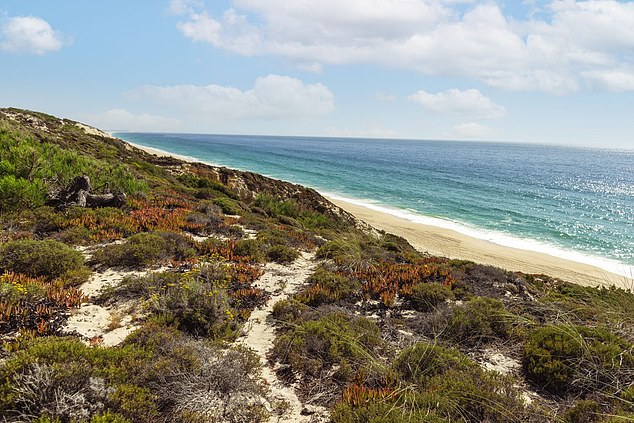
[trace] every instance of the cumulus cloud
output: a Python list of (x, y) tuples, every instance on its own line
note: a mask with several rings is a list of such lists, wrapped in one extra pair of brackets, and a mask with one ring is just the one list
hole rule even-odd
[[(310, 0), (233, 0), (232, 7), (215, 17), (199, 1), (197, 7), (176, 7), (181, 13), (178, 26), (185, 37), (244, 55), (275, 55), (288, 58), (297, 63), (327, 64), (370, 63), (418, 71), (426, 74), (474, 78), (494, 87), (510, 90), (537, 90), (563, 94), (580, 89), (594, 72), (610, 72), (616, 69), (631, 69), (634, 61), (634, 3), (612, 0), (552, 1), (536, 15), (521, 19), (505, 16), (500, 6), (492, 2), (412, 0), (369, 1), (365, 0), (322, 0), (318, 2)], [(622, 89), (630, 89), (628, 84), (623, 84)]]
[(583, 75), (612, 91), (634, 91), (634, 71), (625, 69), (616, 69), (612, 70), (587, 72)]
[(452, 130), (452, 136), (461, 139), (483, 139), (492, 136), (495, 132), (493, 129), (485, 125), (475, 122), (467, 122), (455, 126)]
[(440, 113), (466, 115), (490, 119), (503, 117), (507, 114), (505, 108), (496, 104), (490, 99), (482, 94), (479, 90), (474, 89), (470, 89), (462, 91), (457, 89), (452, 89), (434, 94), (421, 90), (409, 96), (410, 100), (419, 104), (427, 110)]
[(0, 23), (0, 48), (8, 52), (41, 55), (61, 49), (63, 45), (62, 37), (60, 33), (54, 30), (48, 22), (38, 17), (25, 16), (23, 17), (14, 17), (7, 19), (4, 23)]
[(95, 127), (111, 130), (121, 130), (138, 131), (159, 132), (176, 130), (181, 126), (181, 122), (177, 119), (169, 118), (145, 113), (139, 114), (134, 114), (124, 109), (116, 108), (97, 115), (88, 115), (81, 118)]
[(270, 120), (292, 118), (304, 118), (325, 115), (334, 110), (334, 96), (328, 88), (321, 84), (307, 84), (300, 80), (286, 76), (269, 75), (255, 79), (253, 88), (244, 91), (234, 87), (215, 85), (200, 86), (192, 85), (156, 86), (145, 86), (132, 93), (131, 98), (147, 99), (166, 107), (175, 107), (210, 121), (216, 121), (228, 119), (265, 119)]

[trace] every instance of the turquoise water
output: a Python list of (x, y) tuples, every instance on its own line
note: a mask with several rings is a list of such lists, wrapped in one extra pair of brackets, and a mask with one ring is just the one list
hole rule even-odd
[(355, 139), (171, 134), (119, 133), (118, 137), (136, 144), (160, 149), (206, 162), (254, 172), (312, 187), (323, 193), (420, 222), (451, 228), (475, 237), (506, 245), (538, 251), (599, 266), (605, 269), (630, 276), (634, 273), (634, 151), (577, 148), (519, 144)]

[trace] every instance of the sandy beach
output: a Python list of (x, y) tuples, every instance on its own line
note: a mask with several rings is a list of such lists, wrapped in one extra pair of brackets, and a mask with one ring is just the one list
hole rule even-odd
[(434, 255), (458, 259), (470, 260), (479, 263), (491, 265), (509, 270), (535, 274), (544, 274), (570, 282), (588, 286), (611, 285), (626, 288), (634, 288), (634, 280), (625, 277), (594, 266), (565, 259), (538, 252), (502, 246), (491, 242), (474, 238), (449, 229), (416, 223), (408, 220), (357, 205), (339, 199), (327, 198), (333, 203), (374, 227), (407, 239), (417, 250)]
[[(490, 265), (513, 271), (518, 271), (534, 274), (544, 274), (570, 282), (588, 286), (614, 286), (630, 289), (634, 288), (634, 280), (598, 267), (533, 251), (509, 247), (471, 237), (450, 229), (417, 223), (385, 213), (326, 196), (333, 203), (374, 227), (407, 239), (417, 250), (434, 255), (458, 259), (462, 259)], [(128, 143), (135, 147), (157, 156), (170, 156), (191, 162), (191, 158), (136, 144)]]

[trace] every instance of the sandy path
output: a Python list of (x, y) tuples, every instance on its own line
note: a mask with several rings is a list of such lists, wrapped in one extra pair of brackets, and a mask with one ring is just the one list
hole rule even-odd
[(236, 342), (252, 349), (259, 355), (262, 366), (262, 376), (270, 388), (273, 401), (286, 401), (289, 405), (289, 409), (281, 416), (272, 416), (270, 422), (310, 422), (327, 420), (327, 411), (311, 406), (311, 415), (302, 415), (302, 411), (305, 407), (297, 396), (293, 388), (286, 386), (280, 381), (268, 362), (267, 355), (272, 348), (275, 337), (274, 327), (270, 317), (275, 303), (288, 297), (302, 286), (315, 269), (316, 265), (312, 260), (315, 254), (302, 253), (302, 256), (286, 267), (275, 263), (269, 263), (264, 267), (265, 274), (256, 282), (256, 286), (272, 293), (271, 299), (262, 307), (254, 310), (245, 326), (245, 335)]
[(612, 285), (630, 289), (634, 287), (634, 280), (587, 264), (568, 260), (537, 252), (503, 246), (491, 242), (470, 237), (452, 230), (413, 222), (341, 200), (328, 198), (333, 203), (374, 227), (407, 239), (417, 250), (440, 256), (473, 261), (478, 263), (487, 264), (509, 270), (529, 273), (544, 274), (570, 282), (588, 286), (603, 286)]
[[(102, 272), (94, 272), (88, 281), (79, 288), (88, 297), (88, 301), (82, 304), (77, 310), (73, 310), (62, 329), (63, 333), (76, 333), (86, 341), (109, 347), (119, 345), (131, 333), (139, 327), (138, 320), (140, 311), (137, 303), (117, 304), (113, 306), (103, 306), (92, 303), (103, 288), (109, 285), (115, 286), (124, 278), (128, 276), (145, 276), (149, 270), (137, 271), (130, 271), (111, 269), (107, 269)], [(166, 269), (162, 268), (155, 271), (161, 271)]]

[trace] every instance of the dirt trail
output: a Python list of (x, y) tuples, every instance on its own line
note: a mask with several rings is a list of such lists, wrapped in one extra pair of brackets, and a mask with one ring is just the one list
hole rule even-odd
[(262, 307), (254, 310), (245, 326), (245, 335), (238, 339), (238, 343), (254, 350), (258, 355), (262, 364), (262, 376), (270, 388), (273, 401), (278, 402), (286, 402), (289, 407), (283, 415), (271, 417), (270, 422), (319, 422), (328, 420), (328, 415), (326, 410), (320, 407), (303, 405), (292, 387), (286, 386), (280, 381), (267, 359), (267, 355), (272, 348), (275, 337), (273, 322), (271, 320), (271, 314), (275, 303), (288, 297), (302, 286), (315, 269), (316, 263), (312, 261), (314, 254), (303, 253), (302, 256), (289, 265), (285, 266), (269, 262), (264, 268), (265, 274), (256, 282), (256, 286), (272, 293), (271, 299)]

